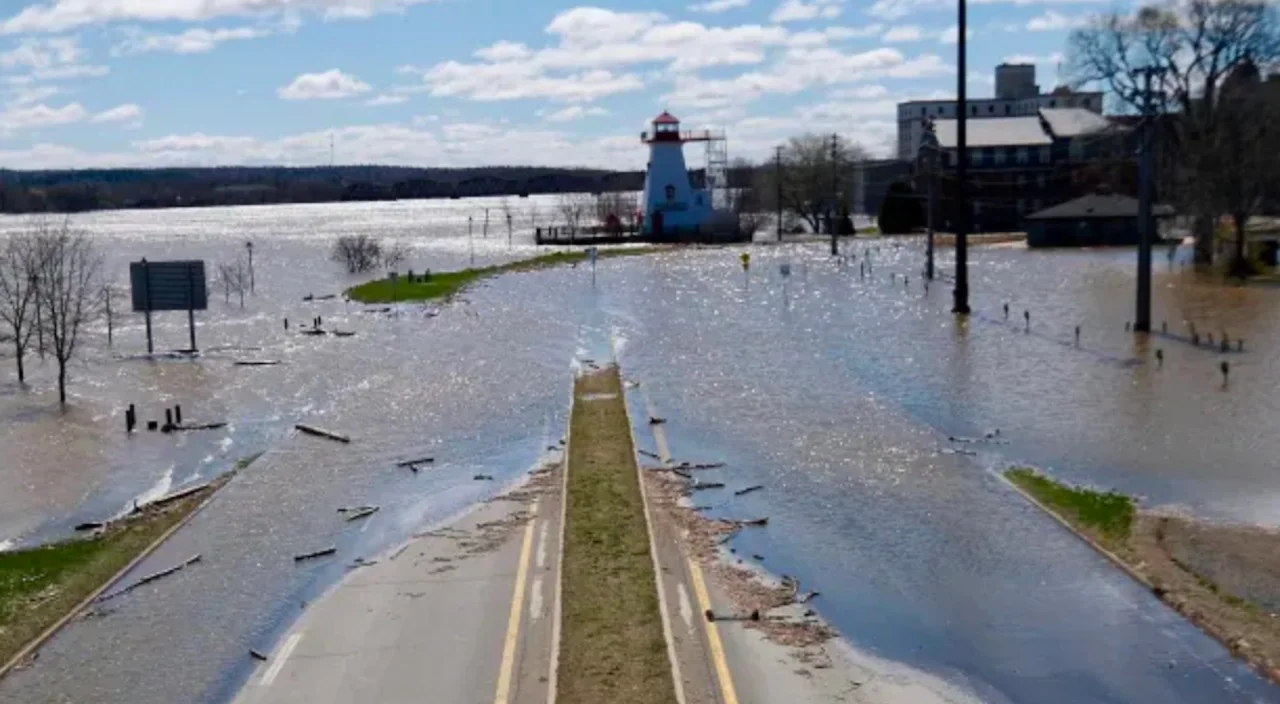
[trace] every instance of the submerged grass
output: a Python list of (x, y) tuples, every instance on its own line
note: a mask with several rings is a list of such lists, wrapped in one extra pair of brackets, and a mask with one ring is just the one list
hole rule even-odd
[(1122, 547), (1130, 536), (1136, 511), (1132, 497), (1112, 491), (1106, 492), (1068, 486), (1029, 468), (1013, 468), (1004, 472), (1007, 478), (1049, 508), (1080, 528), (1086, 529), (1113, 549)]
[(562, 704), (598, 704), (602, 702), (626, 702), (630, 704), (668, 704), (676, 700), (662, 624), (643, 503), (618, 369), (612, 368), (577, 379), (570, 432), (563, 567), (563, 615), (557, 703)]
[[(435, 300), (452, 296), (478, 280), (505, 273), (534, 270), (584, 262), (588, 257), (587, 251), (583, 250), (554, 252), (529, 259), (493, 266), (467, 269), (453, 272), (432, 273), (426, 281), (409, 282), (402, 278), (393, 285), (389, 278), (376, 280), (348, 289), (346, 293), (350, 299), (364, 303), (382, 303)], [(598, 255), (600, 259), (651, 254), (665, 249), (660, 247), (637, 247), (620, 249), (600, 249)]]
[[(27, 549), (0, 553), (0, 666), (4, 665), (20, 651), (115, 576), (139, 555), (150, 548), (168, 531), (192, 513), (207, 498), (229, 480), (232, 473), (227, 473), (199, 492), (160, 507), (145, 507), (137, 514), (111, 523), (99, 534), (92, 537), (67, 540)], [(246, 466), (257, 456), (237, 462), (237, 470)]]

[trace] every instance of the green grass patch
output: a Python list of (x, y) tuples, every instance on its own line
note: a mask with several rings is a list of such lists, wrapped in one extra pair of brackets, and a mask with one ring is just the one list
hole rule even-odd
[[(410, 283), (402, 276), (394, 285), (388, 277), (349, 288), (345, 294), (352, 300), (368, 304), (379, 303), (426, 301), (447, 298), (456, 294), (478, 280), (510, 272), (528, 271), (584, 262), (588, 259), (586, 250), (576, 251), (560, 251), (505, 264), (450, 272), (432, 273), (426, 281), (415, 281)], [(636, 247), (632, 248), (600, 249), (598, 255), (601, 259), (652, 254), (666, 249), (659, 247)]]
[(11, 659), (29, 642), (37, 637), (115, 575), (171, 528), (186, 517), (230, 478), (228, 473), (201, 491), (161, 507), (145, 508), (136, 515), (110, 524), (99, 536), (80, 539), (73, 539), (22, 550), (0, 553), (0, 666)]
[(1030, 468), (1013, 468), (1004, 472), (1007, 478), (1046, 506), (1079, 528), (1085, 529), (1112, 548), (1122, 547), (1129, 538), (1136, 510), (1135, 502), (1131, 497), (1113, 491), (1103, 492), (1070, 486), (1052, 479)]
[(563, 614), (557, 704), (599, 704), (603, 702), (625, 702), (629, 704), (668, 704), (676, 699), (666, 648), (641, 493), (619, 372), (613, 368), (577, 379), (570, 433), (565, 538), (562, 580)]

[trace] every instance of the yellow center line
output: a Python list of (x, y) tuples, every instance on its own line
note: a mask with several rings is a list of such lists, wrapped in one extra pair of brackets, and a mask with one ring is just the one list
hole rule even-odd
[(524, 601), (536, 520), (531, 519), (525, 530), (510, 613), (494, 704), (509, 704), (513, 674)]
[[(705, 627), (709, 646), (720, 686), (723, 704), (739, 704), (732, 678), (716, 623), (712, 621), (705, 621)], [(704, 614), (712, 608), (709, 596), (700, 566), (692, 560), (687, 560), (695, 594), (699, 604), (700, 611)]]

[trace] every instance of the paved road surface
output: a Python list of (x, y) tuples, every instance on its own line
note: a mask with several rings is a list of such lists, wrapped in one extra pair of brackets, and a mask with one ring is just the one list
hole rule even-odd
[(359, 570), (310, 607), (256, 671), (236, 700), (237, 704), (265, 704), (410, 701), (519, 703), (546, 702), (552, 684), (561, 508), (560, 471), (534, 479), (535, 487), (508, 494), (515, 499), (486, 503), (450, 527), (425, 534), (376, 564)]

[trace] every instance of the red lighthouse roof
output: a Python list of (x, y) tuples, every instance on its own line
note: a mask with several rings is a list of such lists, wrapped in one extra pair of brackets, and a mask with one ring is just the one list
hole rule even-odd
[(653, 120), (653, 124), (678, 124), (679, 120), (668, 112), (664, 110), (662, 113)]

